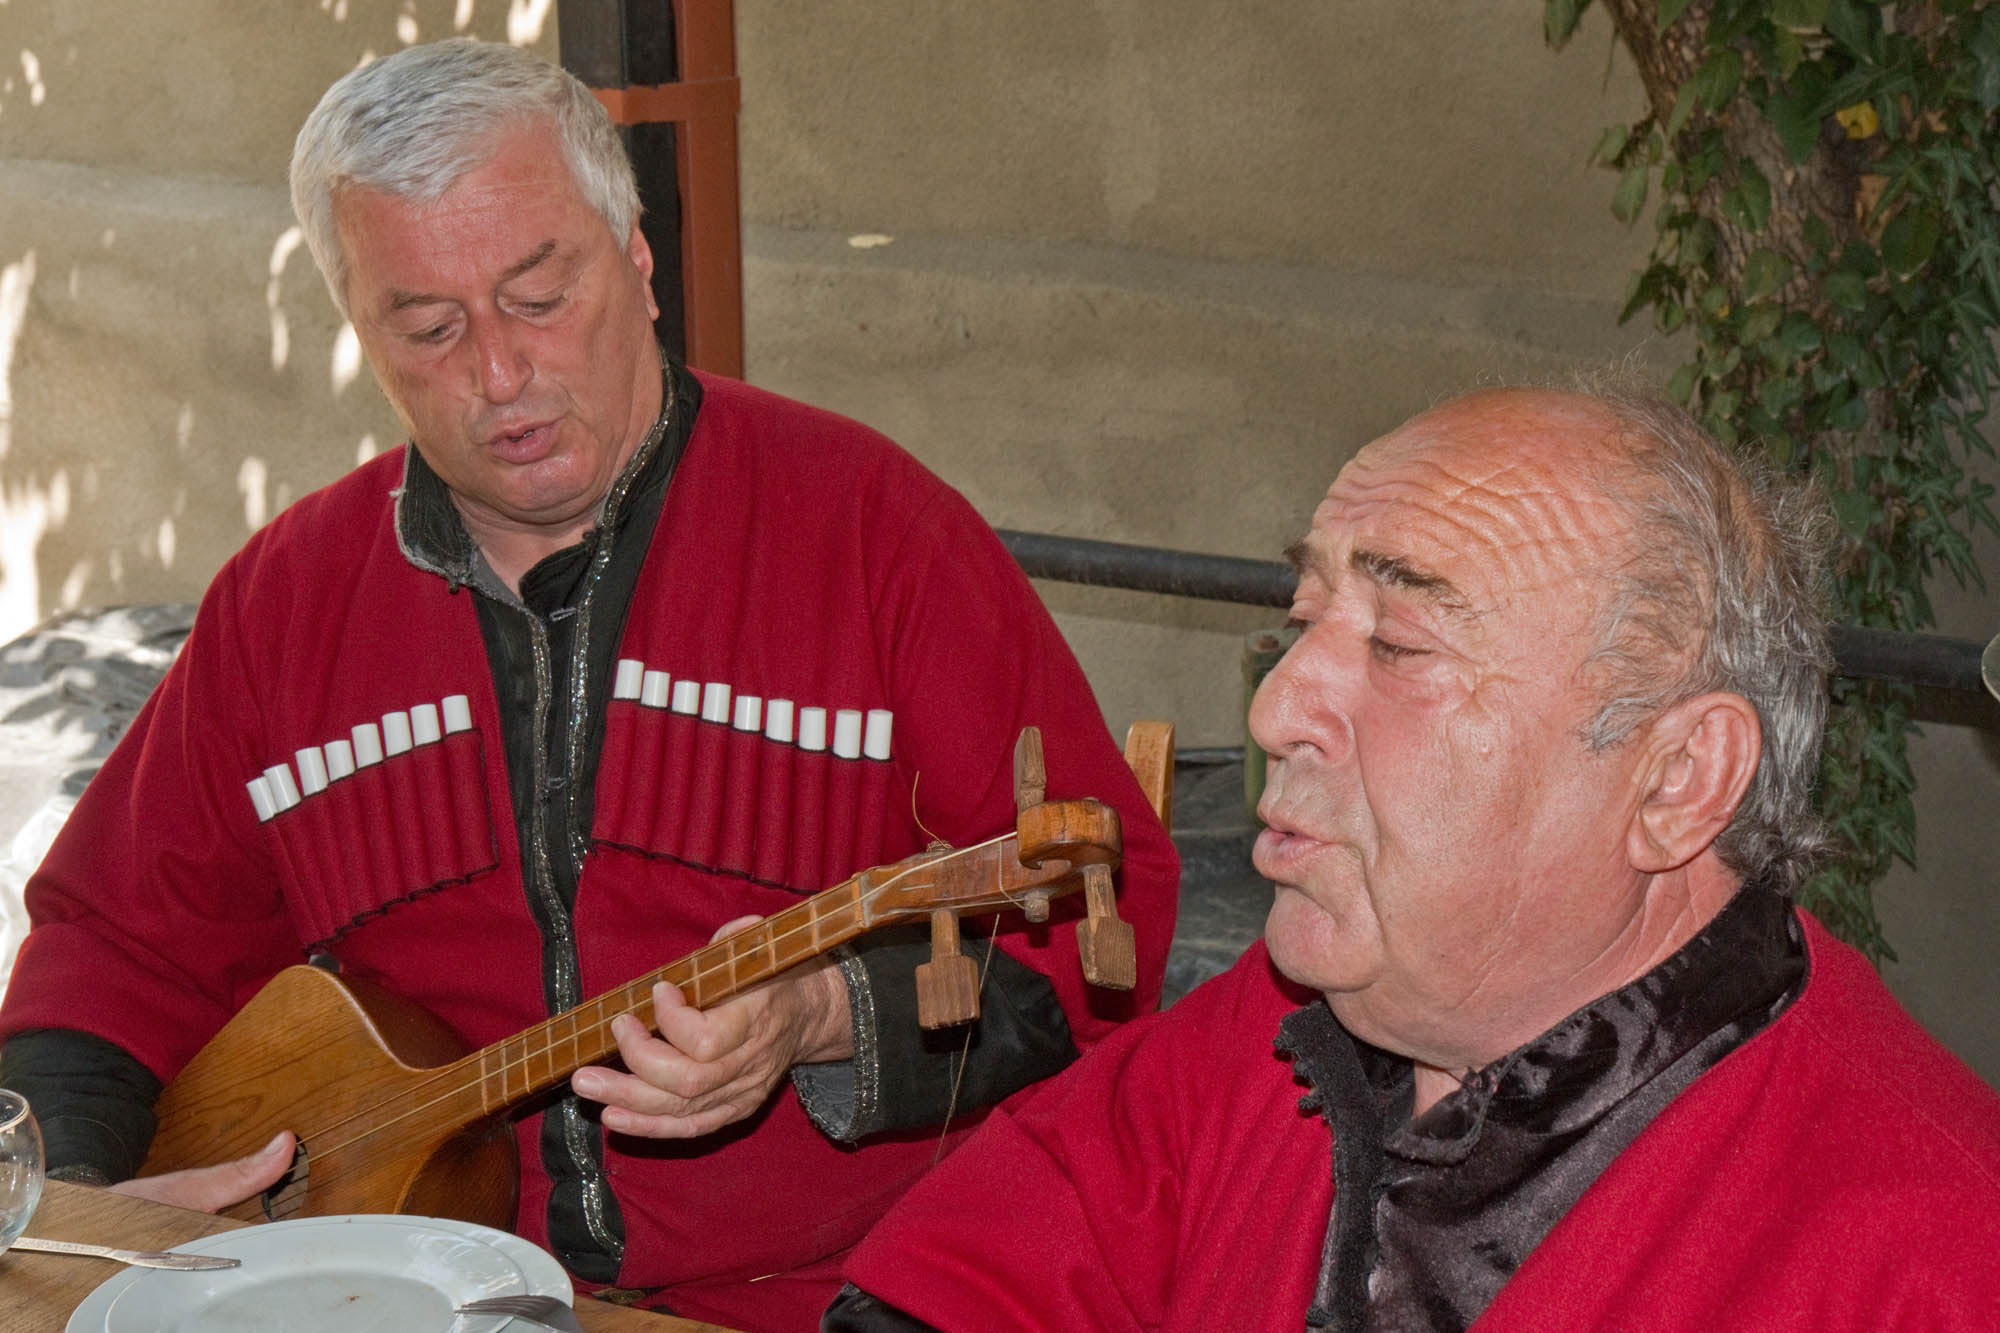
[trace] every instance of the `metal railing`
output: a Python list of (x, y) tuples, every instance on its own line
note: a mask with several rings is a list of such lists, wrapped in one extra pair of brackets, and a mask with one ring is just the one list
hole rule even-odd
[[(1027, 574), (1033, 578), (1259, 606), (1287, 607), (1296, 581), (1292, 568), (1281, 562), (1217, 556), (1160, 548), (1001, 529), (997, 534)], [(1849, 677), (1883, 679), (1949, 690), (1984, 692), (1980, 664), (1986, 645), (1975, 640), (1838, 625), (1830, 631), (1836, 674)]]

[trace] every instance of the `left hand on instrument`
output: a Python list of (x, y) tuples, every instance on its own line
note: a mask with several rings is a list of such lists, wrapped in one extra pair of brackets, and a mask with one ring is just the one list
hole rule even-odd
[[(658, 1037), (631, 1014), (614, 1018), (611, 1029), (627, 1072), (591, 1065), (575, 1071), (570, 1084), (579, 1095), (605, 1105), (601, 1121), (607, 1131), (656, 1138), (690, 1138), (707, 1134), (757, 1111), (794, 1064), (850, 1058), (853, 1052), (847, 987), (837, 964), (823, 958), (768, 981), (706, 1011), (693, 1009), (675, 986), (659, 983), (652, 992)], [(719, 940), (762, 919), (751, 915), (723, 924), (712, 938)]]

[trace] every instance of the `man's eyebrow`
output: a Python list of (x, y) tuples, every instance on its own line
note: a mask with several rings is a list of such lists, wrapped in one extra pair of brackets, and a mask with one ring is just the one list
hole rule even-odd
[(1304, 538), (1288, 546), (1283, 553), (1285, 559), (1298, 575), (1316, 574), (1324, 577), (1326, 573), (1325, 562), (1318, 551)]
[(1427, 569), (1403, 557), (1357, 547), (1350, 555), (1348, 564), (1357, 572), (1377, 583), (1412, 593), (1457, 618), (1469, 618), (1476, 614), (1471, 602), (1457, 586), (1444, 576)]
[[(544, 242), (501, 274), (497, 285), (502, 285), (534, 269), (548, 259), (557, 249), (556, 242), (552, 239)], [(410, 307), (441, 303), (448, 299), (440, 295), (421, 292), (394, 291), (388, 305), (388, 313), (394, 313)]]
[[(1478, 613), (1470, 599), (1446, 577), (1425, 568), (1406, 558), (1358, 547), (1350, 556), (1347, 564), (1355, 571), (1373, 582), (1411, 592), (1457, 620), (1475, 619)], [(1286, 548), (1285, 557), (1300, 576), (1316, 578), (1330, 588), (1336, 584), (1335, 568), (1328, 554), (1308, 539), (1303, 539)]]

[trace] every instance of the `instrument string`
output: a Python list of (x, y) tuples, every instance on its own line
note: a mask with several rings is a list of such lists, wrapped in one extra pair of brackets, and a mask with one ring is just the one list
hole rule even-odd
[[(336, 1132), (378, 1112), (386, 1105), (435, 1091), (440, 1084), (450, 1084), (428, 1100), (407, 1107), (390, 1117), (355, 1131), (350, 1137), (339, 1142), (313, 1148), (317, 1154), (331, 1155), (351, 1148), (439, 1105), (472, 1087), (509, 1072), (527, 1067), (537, 1054), (546, 1054), (560, 1038), (545, 1042), (539, 1051), (524, 1051), (519, 1058), (506, 1061), (490, 1070), (486, 1069), (482, 1058), (486, 1053), (524, 1039), (539, 1030), (553, 1036), (553, 1025), (565, 1018), (574, 1019), (584, 1009), (600, 1005), (609, 995), (599, 997), (514, 1036), (441, 1067), (430, 1077), (400, 1090), (390, 1097), (357, 1110), (352, 1114), (325, 1127), (321, 1134)], [(909, 876), (1002, 842), (1011, 835), (1010, 831), (904, 868), (834, 910), (858, 909), (868, 906)], [(695, 985), (705, 978), (734, 967), (738, 957), (734, 952), (722, 951), (722, 946), (757, 928), (753, 928), (707, 945), (686, 957), (696, 961), (690, 984)], [(769, 949), (815, 929), (820, 923), (820, 912), (816, 905), (835, 890), (827, 890), (800, 906), (811, 909), (799, 923), (769, 935), (761, 947)], [(711, 966), (704, 966), (699, 960), (713, 949), (723, 955)], [(1020, 900), (1003, 886), (998, 890), (1010, 904), (1018, 906)], [(594, 1028), (608, 1023), (613, 1013), (592, 1021), (589, 1026)], [(579, 1032), (573, 1028), (567, 1040), (574, 1042)], [(473, 1070), (479, 1066), (472, 1078), (462, 1077)], [(623, 1009), (618, 1012), (637, 1013), (632, 1009)]]
[[(936, 1166), (945, 1155), (951, 1123), (954, 1117), (965, 1071), (969, 1061), (969, 1050), (973, 1034), (972, 1025), (967, 1023), (962, 1044), (953, 1068), (952, 1085), (933, 1158), (932, 1166)], [(982, 993), (996, 946), (996, 932), (988, 931), (986, 938), (986, 949), (982, 957), (977, 990)], [(1001, 892), (1010, 902), (1014, 902), (1014, 896), (1003, 888)]]

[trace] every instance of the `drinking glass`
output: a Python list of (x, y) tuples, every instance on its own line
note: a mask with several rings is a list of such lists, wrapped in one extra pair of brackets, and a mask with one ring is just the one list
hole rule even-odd
[(43, 1145), (40, 1132), (26, 1099), (17, 1093), (0, 1088), (0, 1251), (4, 1251), (24, 1232), (37, 1205), (42, 1190), (44, 1175)]

